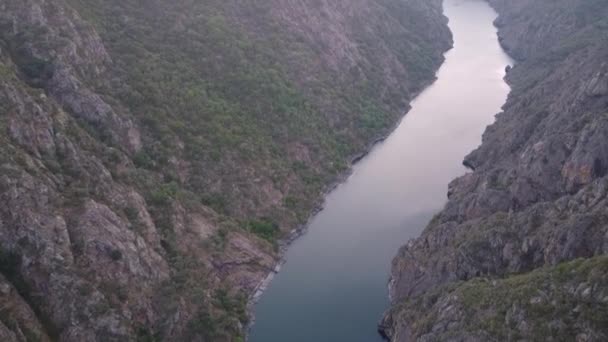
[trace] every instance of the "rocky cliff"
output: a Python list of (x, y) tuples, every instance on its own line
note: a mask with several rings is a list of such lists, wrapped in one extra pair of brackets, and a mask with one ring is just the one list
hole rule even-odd
[(351, 159), (391, 128), (406, 109), (411, 96), (431, 82), (451, 39), (437, 0), (272, 1), (0, 0), (0, 304), (0, 340), (5, 341), (241, 341), (248, 316), (246, 306), (249, 298), (279, 259), (278, 242), (306, 220), (326, 188), (347, 170)]
[(519, 61), (506, 77), (512, 91), (503, 110), (484, 134), (482, 145), (465, 158), (464, 164), (472, 171), (450, 183), (447, 206), (432, 221), (421, 236), (402, 247), (392, 265), (391, 291), (393, 306), (379, 326), (392, 341), (604, 341), (608, 338), (608, 191), (608, 4), (604, 1), (574, 0), (542, 1), (524, 0), (520, 1), (490, 0), (500, 14), (497, 23), (501, 45)]

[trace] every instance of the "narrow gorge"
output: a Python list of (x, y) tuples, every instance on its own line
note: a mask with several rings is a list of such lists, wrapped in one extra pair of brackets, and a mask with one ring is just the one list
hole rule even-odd
[(546, 1), (523, 0), (519, 1), (490, 0), (500, 15), (496, 23), (502, 45), (518, 61), (506, 77), (512, 91), (506, 104), (494, 123), (484, 133), (482, 145), (466, 157), (464, 162), (472, 171), (450, 183), (447, 204), (418, 238), (402, 247), (392, 265), (392, 307), (379, 327), (393, 341), (604, 341), (608, 339), (608, 177), (608, 7), (605, 1), (570, 0)]
[(445, 62), (438, 71), (436, 81), (413, 100), (412, 107), (395, 131), (355, 165), (351, 176), (327, 196), (323, 210), (312, 219), (305, 235), (294, 242), (286, 254), (286, 262), (270, 284), (255, 309), (255, 321), (250, 338), (251, 342), (289, 341), (293, 342), (330, 341), (367, 342), (382, 340), (375, 327), (388, 303), (386, 283), (391, 259), (404, 241), (418, 236), (425, 225), (445, 203), (448, 181), (466, 172), (460, 161), (464, 155), (480, 144), (483, 130), (490, 124), (506, 100), (509, 88), (504, 81), (505, 68), (513, 63), (500, 47), (493, 21), (497, 14), (482, 0), (446, 0), (443, 5), (453, 36), (453, 47), (445, 56)]
[(154, 0), (0, 0), (0, 305), (0, 341), (243, 341), (250, 320), (248, 302), (281, 259), (281, 243), (302, 227), (328, 190), (348, 172), (351, 162), (392, 129), (415, 94), (431, 83), (451, 40), (437, 0), (238, 1)]
[(384, 337), (394, 341), (607, 341), (608, 337), (608, 6), (607, 0), (103, 0), (0, 0), (0, 342), (191, 341), (195, 342), (378, 341)]

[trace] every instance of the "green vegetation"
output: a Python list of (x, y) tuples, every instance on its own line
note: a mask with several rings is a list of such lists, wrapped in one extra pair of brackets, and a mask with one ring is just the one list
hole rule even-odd
[[(399, 87), (386, 88), (385, 71), (371, 63), (361, 64), (360, 71), (349, 75), (310, 62), (319, 59), (320, 50), (302, 37), (286, 30), (271, 14), (270, 4), (255, 1), (236, 6), (219, 0), (195, 2), (185, 0), (152, 3), (143, 6), (135, 0), (98, 2), (87, 0), (67, 0), (84, 18), (95, 25), (114, 61), (115, 84), (99, 85), (99, 91), (123, 103), (145, 128), (145, 149), (134, 156), (133, 161), (138, 168), (170, 174), (176, 170), (170, 162), (173, 157), (188, 160), (193, 173), (180, 187), (196, 193), (204, 204), (223, 214), (244, 219), (262, 214), (282, 218), (281, 224), (299, 224), (311, 209), (321, 189), (346, 168), (352, 156), (394, 124), (402, 112), (409, 89), (415, 89), (431, 78), (438, 60), (429, 43), (415, 35), (407, 36), (412, 42), (405, 42), (402, 36), (386, 34), (403, 64), (408, 67), (408, 76)], [(234, 203), (268, 201), (250, 183), (250, 170), (255, 170), (255, 176), (271, 179), (277, 188), (289, 188), (288, 199), (260, 214), (253, 208), (242, 213)], [(365, 58), (371, 62), (384, 59), (377, 37), (366, 31), (355, 31)], [(294, 170), (290, 147), (296, 143), (305, 146), (313, 160)], [(423, 25), (416, 16), (389, 2), (385, 4), (418, 25)], [(162, 189), (153, 194), (152, 203), (161, 204), (174, 196)], [(214, 183), (219, 179), (229, 180), (218, 189)], [(300, 74), (310, 75), (303, 85)], [(245, 16), (235, 18), (235, 12), (241, 12)], [(250, 29), (243, 31), (243, 20)]]
[(4, 64), (0, 61), (0, 79), (6, 78), (10, 78), (13, 74), (13, 73), (12, 69)]
[(246, 324), (248, 323), (249, 318), (247, 314), (247, 297), (241, 294), (234, 296), (229, 295), (227, 291), (223, 289), (220, 289), (216, 291), (214, 298), (218, 306), (224, 311), (230, 315), (238, 318), (241, 323)]
[(160, 206), (164, 206), (170, 204), (175, 198), (179, 190), (179, 186), (174, 182), (169, 182), (171, 183), (162, 184), (156, 189), (150, 193), (149, 202), (153, 205)]
[[(392, 126), (406, 107), (408, 96), (430, 81), (440, 61), (440, 47), (399, 24), (368, 27), (355, 18), (345, 29), (359, 51), (334, 64), (326, 60), (324, 42), (311, 39), (306, 32), (297, 32), (274, 13), (273, 3), (265, 1), (235, 3), (221, 0), (198, 1), (184, 0), (143, 2), (136, 0), (66, 0), (83, 19), (94, 26), (112, 60), (102, 76), (86, 83), (122, 116), (130, 117), (141, 130), (144, 149), (134, 154), (113, 141), (111, 132), (101, 124), (78, 121), (78, 136), (97, 141), (110, 149), (127, 153), (109, 153), (104, 159), (116, 182), (132, 186), (145, 197), (147, 208), (160, 235), (161, 254), (171, 267), (171, 279), (159, 289), (160, 306), (169, 318), (178, 308), (176, 303), (185, 300), (196, 305), (184, 336), (187, 340), (230, 341), (243, 339), (241, 326), (247, 322), (246, 295), (229, 288), (235, 284), (215, 284), (205, 278), (216, 259), (221, 259), (233, 234), (247, 235), (263, 249), (277, 248), (279, 239), (308, 217), (322, 190), (346, 170), (352, 158)], [(201, 245), (200, 257), (207, 258), (204, 265), (190, 255), (197, 247), (193, 241), (181, 241), (193, 232), (175, 227), (188, 219), (189, 210), (204, 213), (219, 229)], [(389, 12), (406, 25), (430, 27), (399, 0), (383, 0), (381, 7), (372, 9), (380, 19)], [(139, 211), (127, 205), (116, 210), (131, 223), (130, 228), (140, 233)], [(71, 203), (75, 206), (96, 190), (88, 184), (75, 184)], [(137, 327), (139, 341), (153, 341), (162, 338), (162, 328)], [(116, 263), (125, 257), (117, 250), (109, 253)], [(21, 66), (35, 74), (43, 64)], [(66, 173), (60, 163), (56, 173)], [(214, 279), (227, 276), (213, 274)]]
[(272, 243), (275, 243), (277, 238), (279, 235), (279, 228), (277, 224), (273, 222), (266, 218), (258, 220), (252, 220), (247, 223), (247, 227), (250, 232)]
[(154, 161), (152, 159), (145, 150), (143, 150), (139, 152), (133, 157), (133, 161), (136, 167), (141, 168), (149, 169), (153, 169), (154, 165)]
[(193, 336), (201, 336), (207, 339), (215, 339), (220, 332), (218, 329), (217, 324), (214, 320), (210, 313), (206, 311), (200, 311), (195, 318), (188, 323), (188, 329)]
[(465, 309), (472, 313), (481, 311), (493, 313), (475, 323), (470, 321), (470, 324), (479, 324), (482, 329), (499, 338), (505, 338), (517, 330), (516, 322), (511, 322), (511, 326), (505, 324), (505, 314), (515, 305), (525, 312), (525, 320), (532, 328), (532, 340), (538, 340), (555, 335), (556, 331), (550, 324), (552, 320), (559, 320), (572, 329), (560, 332), (560, 338), (570, 339), (574, 340), (583, 327), (575, 322), (584, 322), (599, 330), (608, 327), (608, 308), (598, 300), (585, 296), (582, 292), (588, 287), (605, 288), (608, 284), (608, 257), (597, 257), (587, 260), (581, 259), (551, 267), (547, 267), (527, 274), (508, 277), (494, 286), (489, 281), (477, 280), (464, 284), (457, 292), (462, 299)]
[[(525, 274), (509, 276), (503, 279), (476, 278), (469, 281), (450, 284), (434, 290), (409, 302), (401, 304), (396, 310), (411, 323), (418, 336), (431, 331), (441, 309), (438, 305), (440, 299), (451, 298), (450, 303), (454, 308), (452, 312), (462, 310), (458, 318), (458, 324), (446, 334), (456, 334), (460, 331), (488, 334), (497, 340), (544, 340), (549, 336), (557, 337), (561, 340), (576, 340), (576, 336), (588, 328), (608, 334), (608, 308), (605, 303), (606, 296), (600, 291), (608, 286), (608, 256), (598, 256), (588, 259), (580, 259), (550, 267), (545, 267)], [(517, 324), (525, 320), (528, 329), (521, 331)]]
[(201, 199), (201, 203), (213, 209), (217, 212), (222, 214), (226, 214), (228, 210), (228, 202), (222, 194), (216, 193), (205, 194)]

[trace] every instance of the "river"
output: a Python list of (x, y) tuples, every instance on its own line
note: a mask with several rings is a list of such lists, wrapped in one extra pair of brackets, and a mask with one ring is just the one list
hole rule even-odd
[(482, 0), (444, 0), (444, 13), (449, 19), (449, 26), (454, 36), (454, 48), (447, 53), (445, 62), (437, 73), (437, 80), (412, 102), (412, 108), (392, 134), (355, 165), (351, 177), (327, 196), (324, 209), (311, 220), (307, 233), (289, 248), (285, 263), (255, 307), (256, 321), (249, 337), (249, 342), (365, 342), (382, 341), (376, 331), (376, 324), (388, 306), (387, 285), (390, 264), (399, 247), (409, 239), (417, 237), (431, 218), (445, 204), (448, 182), (466, 171), (462, 164), (463, 157), (480, 144), (483, 131), (494, 119), (507, 97), (509, 88), (503, 80), (505, 67), (513, 63), (499, 45), (493, 21), (497, 14)]

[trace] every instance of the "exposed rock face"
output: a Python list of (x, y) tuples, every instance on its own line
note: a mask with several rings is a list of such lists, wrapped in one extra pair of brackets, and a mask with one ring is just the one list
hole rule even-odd
[(278, 261), (277, 241), (305, 219), (327, 185), (344, 171), (351, 157), (394, 124), (412, 95), (431, 81), (451, 40), (437, 0), (300, 2), (296, 1), (242, 2), (226, 1), (174, 1), (0, 0), (0, 325), (0, 341), (240, 341), (247, 321), (246, 302)]
[[(449, 200), (444, 210), (435, 217), (419, 239), (411, 241), (400, 250), (393, 263), (391, 293), (394, 306), (381, 324), (381, 328), (394, 341), (432, 341), (443, 340), (466, 341), (505, 340), (561, 340), (600, 341), (608, 339), (608, 325), (605, 316), (579, 314), (583, 308), (605, 311), (606, 305), (602, 296), (607, 290), (605, 281), (606, 259), (600, 256), (608, 253), (607, 179), (608, 151), (608, 40), (608, 7), (603, 1), (510, 1), (492, 0), (500, 15), (497, 21), (501, 43), (519, 62), (506, 76), (513, 90), (502, 112), (484, 134), (482, 145), (465, 158), (464, 164), (474, 171), (452, 182), (449, 188)], [(555, 274), (568, 267), (561, 264), (579, 258), (592, 258), (582, 263), (595, 266), (578, 268), (573, 271), (576, 279), (552, 279)], [(598, 297), (573, 295), (578, 287), (590, 287)], [(537, 294), (526, 292), (531, 287), (521, 280), (531, 278), (540, 282)], [(549, 302), (549, 306), (534, 306), (536, 302)]]

